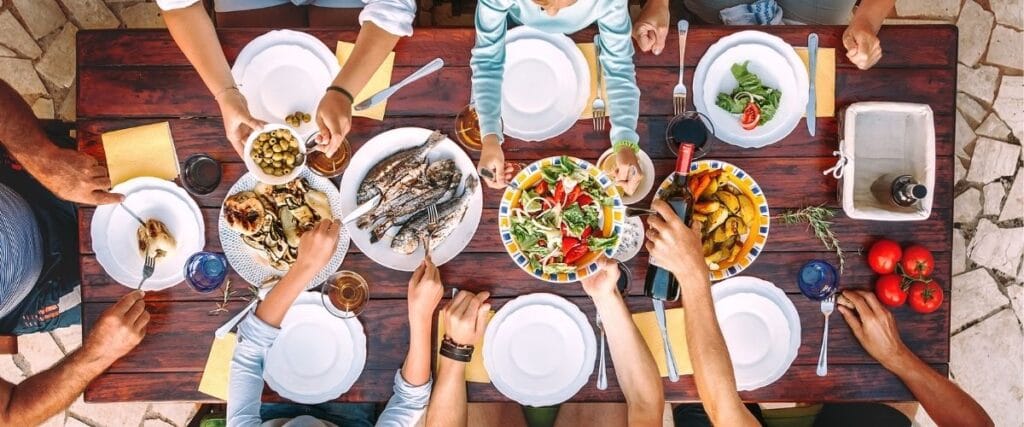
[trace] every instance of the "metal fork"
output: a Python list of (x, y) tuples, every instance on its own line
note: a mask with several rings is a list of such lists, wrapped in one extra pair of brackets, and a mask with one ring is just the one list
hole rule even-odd
[(435, 204), (429, 204), (426, 209), (428, 218), (427, 231), (427, 235), (421, 238), (424, 248), (426, 257), (430, 257), (430, 243), (432, 240), (435, 228), (439, 221), (439, 215)]
[(603, 131), (605, 128), (606, 109), (605, 102), (602, 98), (603, 80), (603, 72), (600, 60), (600, 42), (599, 35), (594, 35), (594, 42), (596, 57), (595, 63), (596, 69), (597, 82), (595, 99), (592, 104), (592, 117), (594, 130)]
[(155, 268), (155, 257), (151, 255), (147, 255), (144, 265), (142, 274), (142, 278), (136, 290), (140, 290), (146, 280), (152, 276), (154, 272)]
[(677, 84), (673, 90), (673, 95), (674, 115), (681, 115), (686, 109), (687, 93), (687, 89), (684, 83), (684, 70), (685, 48), (689, 24), (687, 20), (679, 20), (677, 24), (679, 47), (679, 79)]
[(827, 349), (829, 326), (829, 318), (835, 308), (836, 294), (834, 293), (821, 302), (821, 311), (825, 318), (823, 337), (816, 372), (818, 376), (827, 376)]
[(596, 386), (598, 390), (607, 390), (606, 354), (606, 337), (600, 315), (598, 312), (595, 317), (596, 323), (600, 333), (599, 349), (600, 353), (598, 371), (598, 376)]

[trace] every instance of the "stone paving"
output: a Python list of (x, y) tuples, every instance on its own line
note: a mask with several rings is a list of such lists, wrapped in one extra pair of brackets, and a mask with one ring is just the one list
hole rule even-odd
[[(1024, 136), (1024, 5), (1021, 0), (899, 0), (888, 24), (951, 23), (959, 27), (958, 85), (955, 141), (957, 158), (954, 209), (951, 345), (950, 376), (984, 405), (999, 426), (1024, 426), (1024, 292), (1024, 152), (1020, 143)], [(148, 0), (0, 0), (0, 76), (18, 90), (40, 118), (75, 120), (75, 33), (80, 29), (109, 28), (154, 28), (163, 26), (157, 6)], [(69, 410), (47, 421), (44, 426), (185, 426), (197, 407), (191, 403), (167, 403), (84, 404), (80, 398)], [(20, 355), (0, 357), (0, 377), (15, 383), (50, 366), (82, 343), (80, 326), (57, 332), (20, 337)], [(920, 411), (914, 423), (918, 425), (934, 424)]]

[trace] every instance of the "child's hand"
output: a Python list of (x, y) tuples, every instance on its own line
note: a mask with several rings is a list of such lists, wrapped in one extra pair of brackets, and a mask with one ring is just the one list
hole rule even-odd
[(483, 137), (482, 145), (483, 146), (478, 166), (478, 170), (483, 181), (490, 187), (496, 189), (501, 189), (505, 187), (509, 179), (506, 175), (508, 172), (505, 163), (503, 151), (498, 139), (497, 135), (490, 134)]

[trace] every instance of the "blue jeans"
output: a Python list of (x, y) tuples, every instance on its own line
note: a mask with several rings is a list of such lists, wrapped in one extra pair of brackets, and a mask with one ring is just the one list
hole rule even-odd
[(333, 423), (340, 427), (373, 427), (377, 417), (376, 403), (339, 403), (329, 402), (316, 405), (306, 405), (290, 403), (262, 403), (260, 413), (262, 420), (267, 421), (278, 419), (291, 419), (299, 416), (306, 415), (325, 421)]

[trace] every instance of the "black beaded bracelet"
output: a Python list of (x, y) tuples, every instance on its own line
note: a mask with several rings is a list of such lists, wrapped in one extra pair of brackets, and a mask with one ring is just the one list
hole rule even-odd
[(439, 354), (445, 357), (461, 362), (470, 362), (474, 351), (474, 346), (470, 345), (462, 345), (455, 343), (450, 337), (445, 336), (440, 347)]
[(341, 87), (331, 85), (333, 86), (330, 86), (325, 90), (330, 91), (335, 91), (342, 94), (343, 95), (350, 101), (350, 104), (354, 102), (354, 98), (352, 94), (345, 89)]

